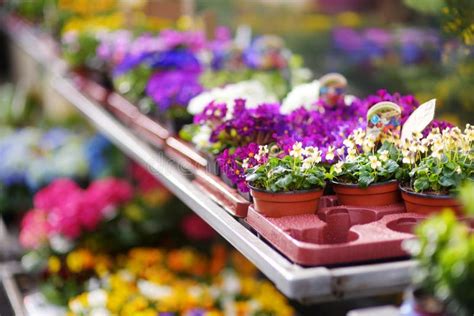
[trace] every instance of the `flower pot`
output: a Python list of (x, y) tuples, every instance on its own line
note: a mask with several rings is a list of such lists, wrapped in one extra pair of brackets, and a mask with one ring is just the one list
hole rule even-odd
[(268, 217), (279, 217), (306, 214), (314, 214), (317, 212), (320, 198), (323, 194), (323, 189), (308, 190), (300, 191), (284, 192), (274, 193), (257, 189), (253, 187), (250, 187), (251, 196), (253, 197), (255, 210), (260, 213)]
[(460, 215), (462, 206), (460, 201), (454, 197), (449, 195), (439, 195), (423, 193), (417, 193), (400, 186), (400, 188), (407, 212), (411, 212), (426, 215), (439, 212), (447, 208), (451, 209), (458, 215)]
[(393, 204), (400, 202), (400, 194), (397, 180), (373, 184), (363, 189), (356, 184), (348, 184), (333, 182), (333, 188), (337, 196), (339, 204), (343, 205), (360, 206), (381, 206)]
[(207, 162), (207, 171), (214, 175), (219, 176), (220, 174), (220, 168), (216, 160), (215, 156), (207, 153), (203, 154), (205, 155)]
[(445, 307), (443, 303), (436, 298), (422, 290), (421, 288), (415, 289), (409, 288), (405, 293), (404, 297), (404, 301), (400, 309), (400, 316), (441, 316), (446, 315), (445, 311)]

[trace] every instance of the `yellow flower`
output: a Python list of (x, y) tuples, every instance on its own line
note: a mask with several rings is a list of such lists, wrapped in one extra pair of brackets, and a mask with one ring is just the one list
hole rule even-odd
[(360, 25), (361, 23), (361, 19), (360, 15), (355, 12), (348, 11), (346, 12), (340, 13), (337, 17), (337, 22), (343, 26), (350, 27), (356, 27)]
[(56, 273), (60, 271), (61, 267), (61, 263), (60, 259), (56, 256), (51, 256), (48, 260), (48, 268), (49, 272), (54, 273)]

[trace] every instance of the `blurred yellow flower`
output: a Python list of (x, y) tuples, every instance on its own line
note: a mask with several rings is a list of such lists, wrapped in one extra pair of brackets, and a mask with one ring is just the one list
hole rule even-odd
[(51, 256), (48, 260), (48, 271), (52, 273), (56, 273), (60, 271), (61, 267), (61, 263), (60, 259), (56, 256)]

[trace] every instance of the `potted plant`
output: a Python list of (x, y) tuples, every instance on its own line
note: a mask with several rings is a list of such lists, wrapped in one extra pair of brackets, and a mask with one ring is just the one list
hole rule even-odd
[[(451, 210), (447, 210), (430, 218), (422, 223), (416, 229), (417, 240), (411, 240), (405, 243), (406, 248), (419, 262), (418, 271), (414, 275), (414, 289), (410, 295), (411, 299), (402, 306), (402, 315), (473, 315), (474, 311), (474, 238), (472, 222), (472, 216), (468, 220), (460, 221)], [(472, 197), (474, 192), (474, 183), (469, 183), (461, 189), (461, 199), (465, 205), (464, 209), (469, 217), (474, 215), (474, 201)], [(405, 311), (412, 311), (412, 313), (405, 313)]]
[[(275, 157), (263, 158), (263, 163), (246, 169), (246, 180), (249, 184), (251, 194), (254, 200), (255, 209), (266, 216), (273, 217), (278, 217), (303, 214), (314, 214), (318, 210), (319, 200), (322, 195), (325, 184), (326, 174), (325, 168), (320, 164), (321, 160), (321, 152), (318, 148), (312, 147), (303, 148), (301, 143), (298, 142), (294, 144), (290, 154), (281, 158)], [(258, 156), (265, 155), (266, 147), (261, 145)]]
[(365, 132), (361, 129), (356, 129), (344, 142), (344, 146), (335, 151), (341, 160), (332, 165), (330, 171), (330, 176), (332, 180), (334, 190), (338, 198), (339, 203), (344, 205), (365, 206), (379, 206), (393, 204), (399, 202), (400, 198), (398, 187), (397, 176), (399, 172), (399, 152), (393, 140), (387, 140), (377, 149), (373, 138), (369, 136), (366, 137)]
[(473, 144), (474, 130), (472, 126), (468, 125), (463, 133), (458, 127), (444, 129), (442, 133), (438, 128), (434, 128), (424, 139), (421, 134), (412, 135), (401, 144), (403, 157), (402, 164), (401, 183), (400, 187), (407, 211), (425, 214), (436, 212), (448, 207), (459, 213), (462, 204), (453, 194), (462, 182), (468, 179), (472, 179), (474, 174)]

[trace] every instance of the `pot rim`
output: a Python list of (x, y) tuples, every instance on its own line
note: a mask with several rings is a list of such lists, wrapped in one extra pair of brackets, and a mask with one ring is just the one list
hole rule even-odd
[(401, 184), (399, 184), (399, 188), (402, 192), (402, 193), (414, 196), (426, 198), (435, 199), (455, 199), (457, 198), (453, 195), (446, 195), (438, 194), (440, 195), (435, 194), (423, 193), (424, 192), (419, 193), (414, 191), (409, 190)]
[(249, 188), (254, 191), (263, 193), (274, 194), (288, 195), (299, 194), (309, 193), (316, 192), (324, 190), (325, 186), (325, 185), (322, 187), (314, 189), (303, 190), (289, 191), (277, 192), (273, 192), (262, 189), (257, 188), (249, 184), (248, 183)]
[(399, 181), (395, 179), (391, 179), (393, 180), (390, 180), (382, 182), (378, 182), (370, 184), (368, 187), (364, 188), (360, 187), (358, 184), (350, 183), (345, 183), (339, 182), (332, 180), (330, 181), (332, 184), (349, 187), (356, 187), (362, 189), (366, 189), (370, 187), (376, 186), (380, 186), (390, 184), (397, 182)]

